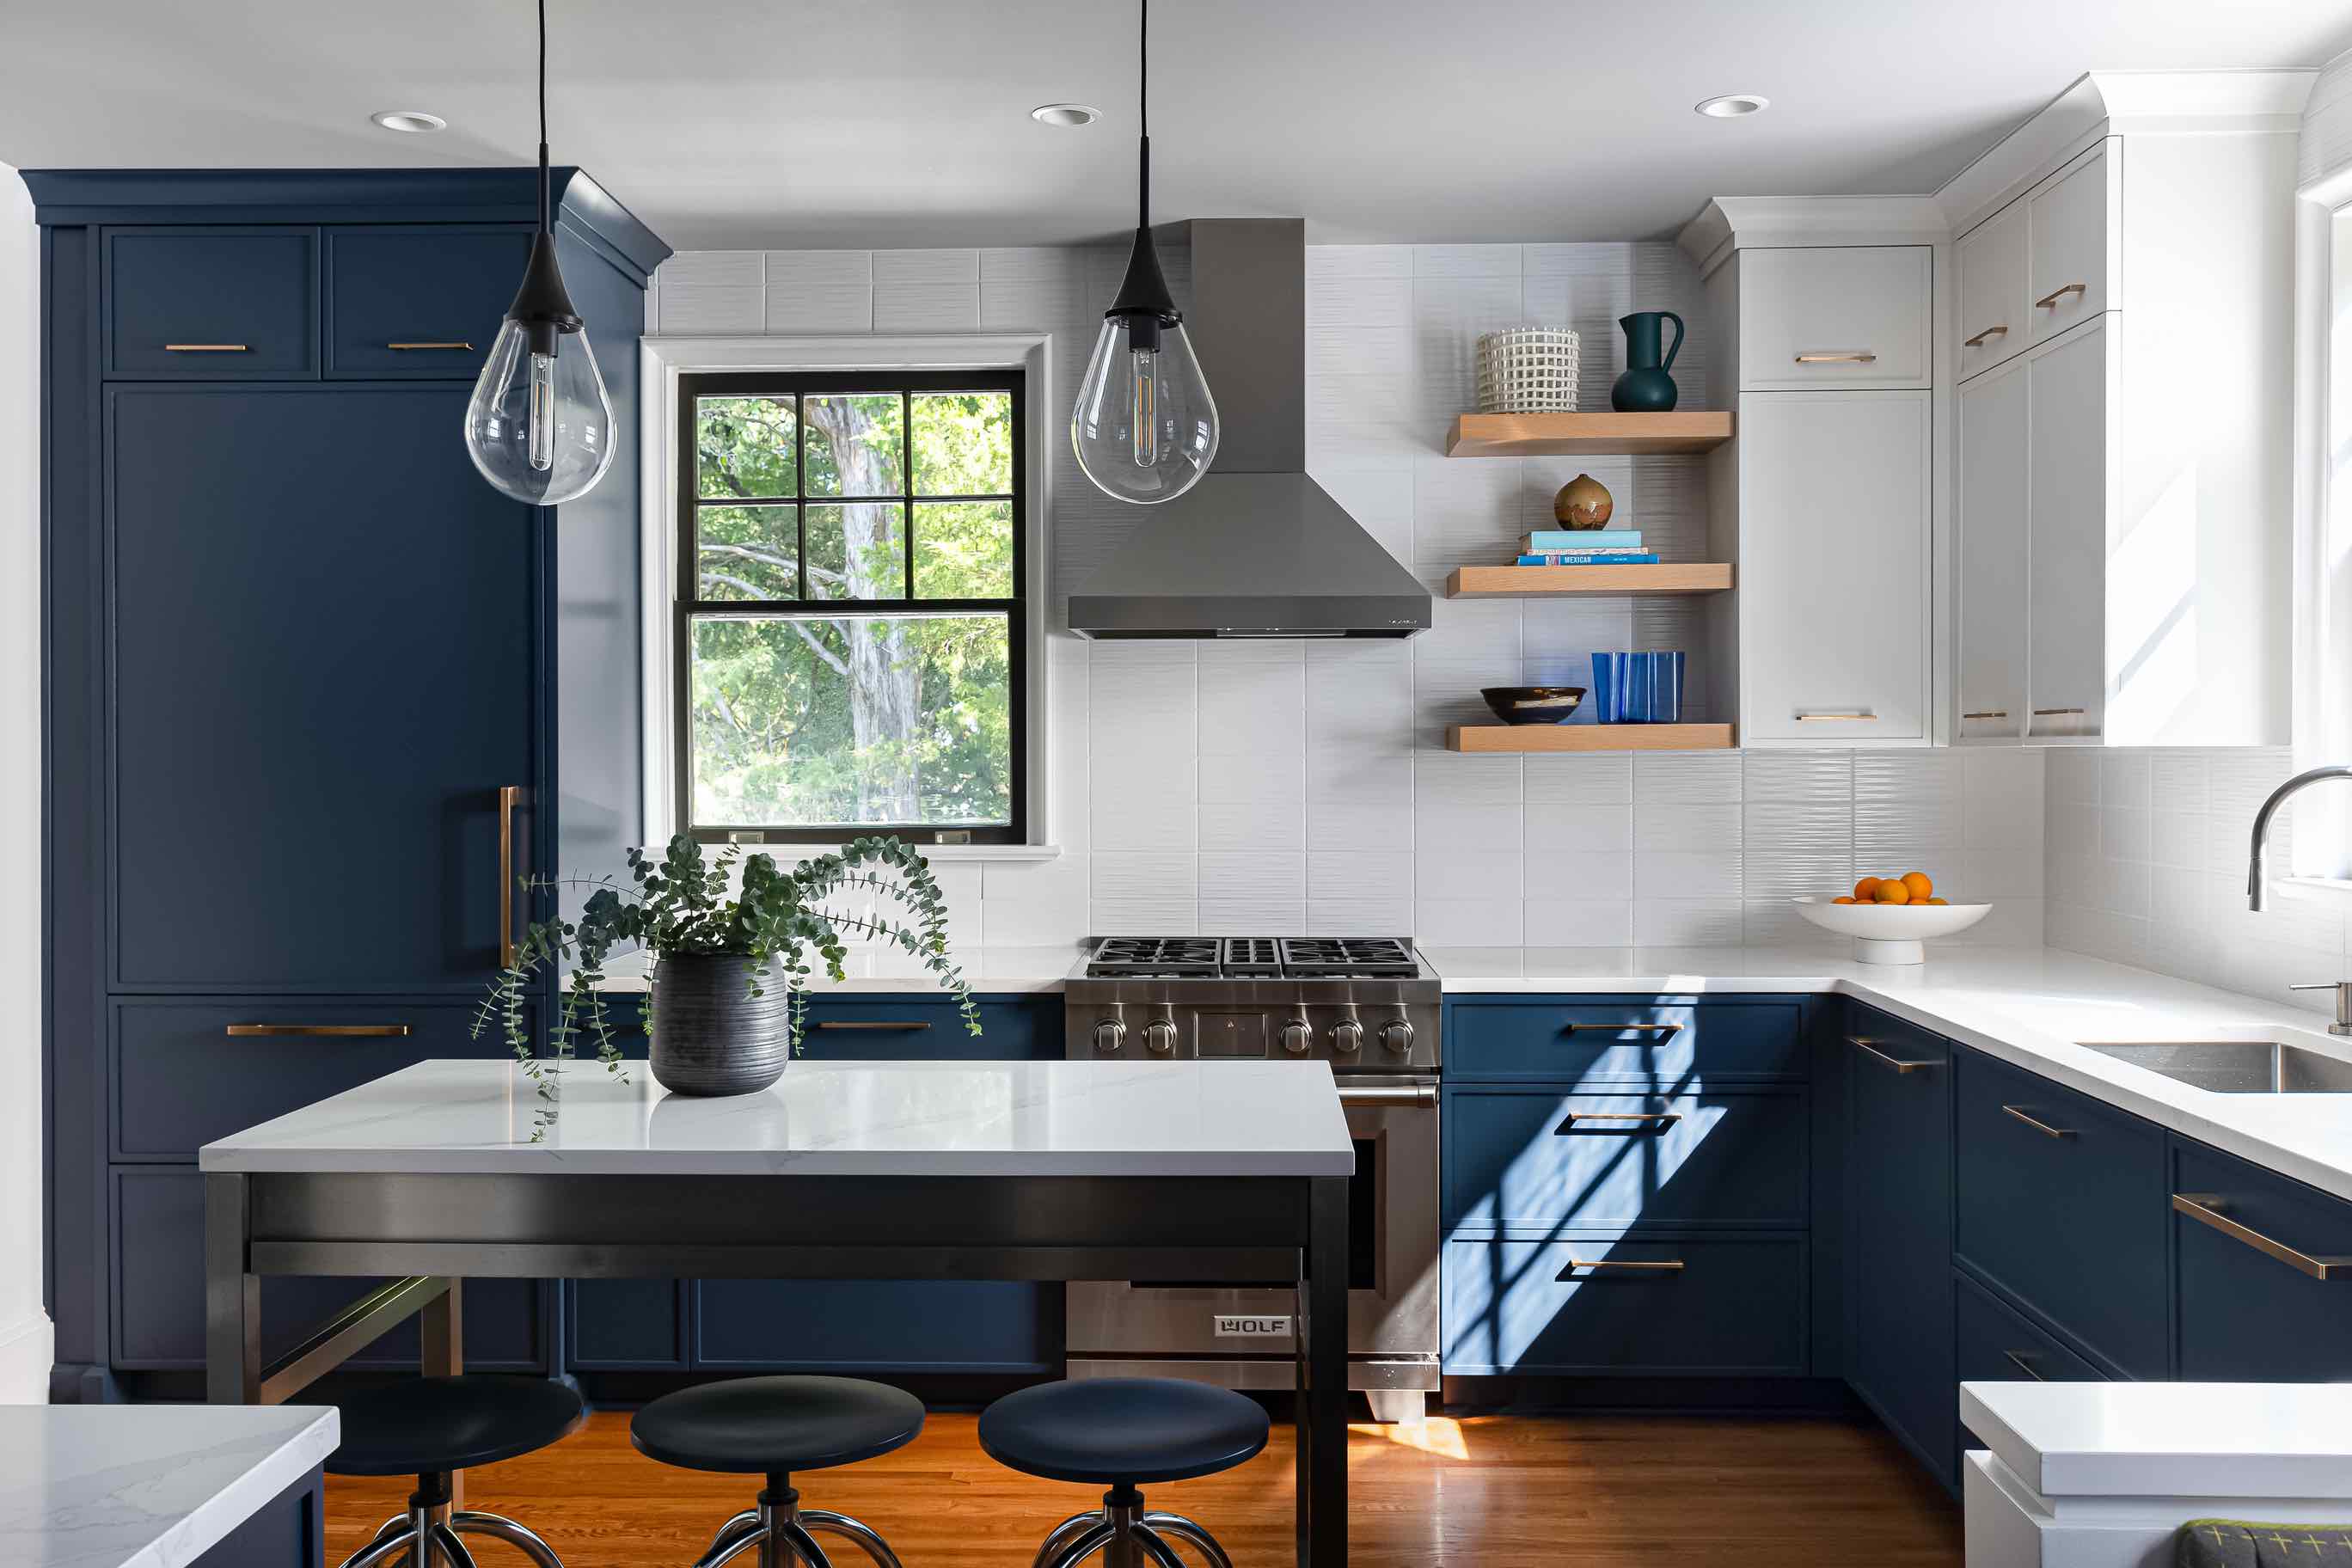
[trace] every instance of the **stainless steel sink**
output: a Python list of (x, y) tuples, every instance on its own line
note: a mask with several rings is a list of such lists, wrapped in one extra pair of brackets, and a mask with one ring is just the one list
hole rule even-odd
[(2352, 1093), (2352, 1062), (2284, 1042), (2249, 1039), (2122, 1043), (2082, 1042), (2087, 1048), (2199, 1089), (2233, 1094)]

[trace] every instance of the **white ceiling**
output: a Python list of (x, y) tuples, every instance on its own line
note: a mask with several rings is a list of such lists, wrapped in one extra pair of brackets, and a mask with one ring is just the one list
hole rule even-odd
[[(1305, 215), (1316, 241), (1625, 238), (1669, 234), (1709, 195), (1910, 192), (1932, 189), (2084, 70), (2316, 65), (2352, 43), (2352, 0), (1656, 0), (1570, 5), (1554, 0), (1163, 0), (1154, 19), (1156, 216)], [(585, 168), (677, 247), (1036, 243), (1106, 236), (1133, 223), (1134, 7), (1072, 0), (835, 0), (813, 5), (732, 0), (551, 0), (553, 157)], [(530, 0), (0, 0), (0, 161), (21, 167), (433, 165), (526, 163), (534, 156)], [(1703, 120), (1689, 106), (1733, 90), (1768, 94), (1773, 108), (1746, 121)], [(1026, 110), (1064, 99), (1099, 105), (1107, 118), (1086, 131), (1045, 129)], [(429, 138), (379, 132), (366, 116), (383, 109), (426, 109), (451, 123)]]

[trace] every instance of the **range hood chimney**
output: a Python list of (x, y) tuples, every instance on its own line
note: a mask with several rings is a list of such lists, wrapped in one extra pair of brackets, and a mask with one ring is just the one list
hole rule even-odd
[(1132, 537), (1070, 599), (1071, 629), (1092, 638), (1405, 637), (1430, 627), (1431, 595), (1343, 508), (1305, 473), (1304, 225), (1301, 219), (1194, 220), (1190, 226), (1194, 304), (1186, 324), (1220, 415), (1223, 435), (1212, 469), (1189, 492), (1166, 504), (1140, 509)]

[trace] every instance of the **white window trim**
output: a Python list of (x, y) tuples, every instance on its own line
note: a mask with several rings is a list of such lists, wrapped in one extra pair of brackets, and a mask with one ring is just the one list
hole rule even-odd
[[(801, 337), (693, 337), (648, 335), (640, 339), (642, 487), (641, 531), (645, 843), (664, 844), (677, 829), (678, 811), (672, 785), (675, 726), (672, 612), (676, 589), (676, 450), (680, 377), (704, 372), (804, 373), (841, 370), (1022, 369), (1026, 377), (1025, 493), (1030, 499), (1026, 560), (1027, 629), (1027, 845), (919, 846), (926, 858), (941, 861), (1034, 861), (1055, 858), (1061, 849), (1046, 841), (1049, 825), (1047, 648), (1050, 570), (1054, 411), (1061, 407), (1051, 382), (1051, 334), (1028, 332), (913, 335), (872, 334)], [(777, 846), (793, 855), (820, 851), (822, 844)]]

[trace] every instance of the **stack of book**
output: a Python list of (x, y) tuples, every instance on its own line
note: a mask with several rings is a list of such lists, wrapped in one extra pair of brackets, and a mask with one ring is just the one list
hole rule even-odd
[(1642, 532), (1634, 529), (1535, 531), (1522, 535), (1517, 564), (1524, 566), (1628, 564), (1658, 563), (1659, 556), (1643, 551)]

